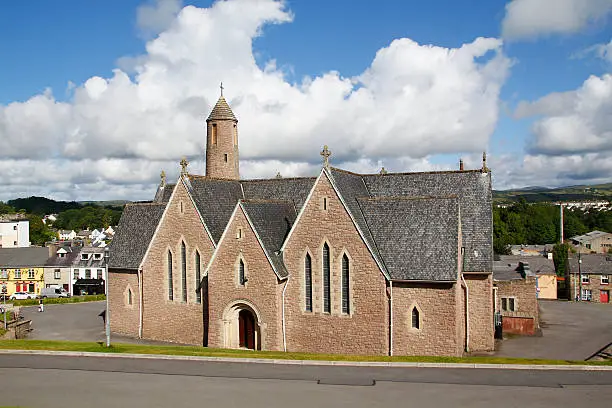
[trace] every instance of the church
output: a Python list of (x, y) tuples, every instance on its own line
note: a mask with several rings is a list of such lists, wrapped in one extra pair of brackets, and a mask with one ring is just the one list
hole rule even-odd
[(494, 349), (494, 313), (491, 174), (484, 155), (481, 169), (465, 170), (462, 162), (456, 171), (398, 173), (358, 174), (331, 166), (328, 146), (323, 147), (321, 171), (311, 177), (259, 179), (240, 179), (238, 120), (222, 94), (206, 120), (206, 174), (190, 174), (186, 159), (181, 160), (181, 173), (176, 183), (167, 183), (165, 173), (151, 202), (126, 204), (110, 251), (108, 292), (112, 332), (128, 336), (215, 348), (236, 348), (298, 352), (374, 355), (422, 355), (455, 356)]

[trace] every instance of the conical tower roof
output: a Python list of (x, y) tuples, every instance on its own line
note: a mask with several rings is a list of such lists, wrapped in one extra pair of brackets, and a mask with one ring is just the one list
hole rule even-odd
[(213, 108), (207, 120), (207, 121), (216, 120), (232, 120), (237, 121), (235, 116), (227, 102), (223, 96), (221, 95), (217, 102)]

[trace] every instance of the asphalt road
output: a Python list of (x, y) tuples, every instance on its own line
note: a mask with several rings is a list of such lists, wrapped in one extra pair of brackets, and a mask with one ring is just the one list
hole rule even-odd
[(603, 347), (612, 342), (612, 305), (586, 302), (549, 301), (543, 300), (540, 303), (540, 314), (543, 337), (530, 337), (526, 336), (510, 338), (503, 341), (496, 355), (507, 357), (576, 360), (584, 360)]
[(309, 407), (348, 406), (354, 407), (401, 406), (437, 407), (441, 406), (498, 407), (558, 407), (594, 404), (606, 407), (612, 397), (612, 371), (565, 371), (470, 369), (339, 367), (230, 363), (166, 360), (149, 360), (122, 358), (0, 355), (0, 377), (2, 381), (2, 404), (39, 407), (107, 407), (122, 406), (143, 407), (217, 406), (222, 407)]

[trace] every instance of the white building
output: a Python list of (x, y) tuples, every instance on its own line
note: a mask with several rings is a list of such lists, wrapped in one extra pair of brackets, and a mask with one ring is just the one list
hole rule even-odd
[(72, 295), (89, 294), (101, 294), (105, 293), (106, 272), (106, 260), (104, 257), (105, 252), (104, 248), (88, 247), (82, 247), (78, 255), (74, 260), (71, 267), (71, 277), (69, 290)]
[(20, 219), (16, 220), (0, 221), (0, 248), (21, 248), (30, 246), (29, 235), (29, 220)]
[(73, 230), (60, 230), (58, 231), (59, 237), (59, 239), (63, 241), (68, 240), (72, 240), (76, 238), (76, 232)]

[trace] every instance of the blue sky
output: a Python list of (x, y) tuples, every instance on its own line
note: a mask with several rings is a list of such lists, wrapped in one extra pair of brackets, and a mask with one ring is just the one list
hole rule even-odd
[[(416, 1), (386, 0), (382, 2), (356, 1), (288, 0), (280, 8), (289, 16), (282, 24), (268, 23), (278, 17), (262, 16), (261, 35), (253, 37), (252, 55), (261, 71), (273, 60), (286, 83), (300, 87), (305, 77), (319, 78), (336, 71), (340, 78), (356, 79), (371, 66), (378, 50), (388, 48), (393, 40), (407, 38), (423, 46), (457, 49), (482, 37), (503, 40), (502, 47), (474, 60), (484, 64), (500, 54), (507, 60), (507, 73), (498, 82), (500, 91), (494, 100), (500, 110), (491, 123), (483, 124), (478, 143), (455, 144), (452, 148), (438, 150), (431, 148), (401, 157), (387, 157), (382, 150), (369, 157), (352, 157), (346, 152), (346, 167), (366, 171), (381, 163), (396, 165), (395, 172), (454, 166), (461, 155), (476, 166), (480, 150), (488, 150), (492, 161), (501, 170), (495, 175), (498, 188), (535, 184), (559, 185), (572, 183), (571, 167), (564, 166), (559, 160), (578, 154), (599, 154), (595, 159), (600, 162), (610, 158), (608, 151), (602, 156), (601, 144), (586, 152), (571, 146), (562, 153), (551, 154), (547, 143), (566, 136), (532, 132), (532, 126), (544, 117), (562, 118), (576, 116), (577, 112), (542, 112), (534, 107), (520, 118), (514, 116), (519, 103), (528, 104), (555, 92), (576, 92), (591, 75), (604, 79), (610, 72), (612, 58), (596, 51), (611, 41), (610, 5), (600, 0), (567, 0), (594, 3), (583, 21), (565, 21), (571, 18), (559, 11), (561, 22), (569, 24), (567, 29), (551, 30), (549, 26), (524, 28), (516, 25), (504, 32), (502, 27), (511, 26), (510, 18), (520, 22), (520, 14), (511, 17), (508, 0), (482, 0), (462, 1), (446, 0)], [(75, 90), (84, 89), (89, 78), (100, 77), (110, 81), (121, 57), (151, 56), (145, 47), (171, 27), (173, 16), (168, 17), (167, 27), (150, 29), (138, 17), (139, 7), (161, 8), (163, 2), (180, 9), (187, 4), (206, 9), (214, 5), (212, 1), (142, 0), (111, 0), (92, 2), (64, 0), (59, 2), (39, 2), (7, 1), (0, 7), (0, 146), (17, 136), (2, 126), (2, 108), (16, 103), (28, 113), (15, 116), (25, 121), (33, 111), (25, 108), (30, 99), (50, 88), (54, 105), (62, 102), (71, 110), (77, 105)], [(107, 186), (120, 186), (115, 193), (122, 196), (134, 190), (128, 186), (136, 182), (143, 195), (154, 182), (153, 176), (128, 180), (108, 179), (101, 170), (80, 180), (54, 180), (37, 188), (2, 177), (0, 181), (7, 189), (0, 199), (37, 192), (58, 197), (97, 198), (115, 198)], [(48, 163), (50, 157), (80, 168), (81, 173), (92, 164), (74, 154), (52, 149), (48, 156), (29, 157), (25, 145), (0, 154), (0, 161), (12, 166), (34, 160), (57, 171), (63, 167), (62, 162)], [(310, 172), (315, 159), (300, 158), (290, 154), (268, 157), (248, 152), (250, 176), (267, 176), (259, 169), (267, 161), (287, 174)], [(68, 125), (48, 136), (37, 129), (31, 139), (72, 137), (75, 130)], [(138, 160), (160, 163), (176, 161), (176, 157), (139, 153)], [(240, 91), (226, 77), (226, 90), (237, 99), (232, 105), (240, 114)], [(608, 122), (595, 133), (605, 146), (612, 145)], [(589, 172), (588, 182), (610, 181), (610, 176)], [(528, 176), (532, 171), (556, 169), (541, 180)], [(513, 0), (528, 12), (531, 4), (548, 0)], [(202, 89), (208, 107), (217, 96)], [(193, 142), (184, 154), (197, 161)], [(201, 83), (218, 83), (212, 73)], [(423, 141), (417, 138), (404, 146), (413, 146)], [(104, 158), (85, 153), (89, 161)], [(217, 70), (231, 70), (231, 66), (222, 65)], [(130, 78), (135, 84), (139, 81), (131, 71)], [(206, 76), (206, 62), (199, 68)], [(120, 153), (104, 157), (120, 159)], [(555, 13), (551, 8), (542, 17)], [(609, 103), (606, 99), (596, 109)], [(534, 144), (541, 147), (528, 150)]]

